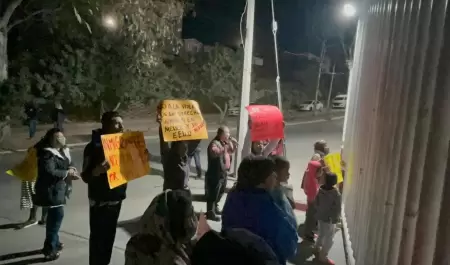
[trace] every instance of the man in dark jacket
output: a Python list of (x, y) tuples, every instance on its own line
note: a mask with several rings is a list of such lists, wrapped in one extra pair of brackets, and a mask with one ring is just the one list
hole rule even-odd
[(201, 140), (189, 140), (191, 141), (187, 141), (188, 146), (187, 155), (187, 162), (188, 168), (190, 171), (191, 162), (193, 158), (194, 160), (196, 169), (197, 177), (199, 180), (202, 176), (202, 170), (200, 156), (201, 149), (200, 146)]
[(33, 102), (31, 102), (25, 106), (25, 112), (27, 116), (27, 122), (29, 129), (29, 137), (30, 139), (34, 137), (37, 129), (37, 116), (38, 112), (37, 108)]
[(127, 186), (126, 184), (110, 189), (107, 177), (107, 172), (109, 165), (105, 158), (100, 135), (119, 133), (123, 131), (123, 121), (118, 112), (111, 111), (103, 114), (101, 120), (102, 128), (93, 131), (91, 142), (85, 147), (84, 154), (82, 178), (88, 185), (88, 195), (90, 203), (90, 231), (89, 254), (89, 265), (106, 265), (110, 263), (112, 251), (116, 233), (116, 228), (121, 208), (122, 202), (126, 197), (126, 192)]
[(205, 192), (207, 203), (207, 218), (214, 221), (220, 221), (220, 216), (221, 212), (217, 206), (225, 192), (227, 181), (227, 174), (231, 166), (231, 155), (234, 153), (237, 142), (234, 138), (230, 137), (230, 133), (229, 128), (225, 126), (220, 126), (215, 137), (208, 146), (207, 154), (208, 160), (208, 168), (205, 177)]

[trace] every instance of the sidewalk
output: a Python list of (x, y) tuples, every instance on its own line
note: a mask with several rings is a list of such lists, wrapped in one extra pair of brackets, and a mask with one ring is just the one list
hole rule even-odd
[[(44, 136), (45, 132), (54, 125), (49, 124), (38, 124), (37, 133), (33, 139), (29, 139), (28, 134), (28, 128), (25, 126), (12, 128), (11, 137), (0, 144), (0, 153), (10, 153), (7, 151), (23, 151), (33, 145)], [(90, 139), (92, 130), (99, 128), (101, 124), (94, 122), (69, 122), (64, 125), (65, 134), (68, 145), (88, 142)], [(145, 136), (156, 136), (158, 127), (154, 115), (147, 118), (127, 119), (124, 120), (124, 125), (127, 130), (138, 131), (143, 131)], [(308, 112), (290, 112), (289, 116), (285, 118), (288, 125), (292, 123), (304, 121), (317, 120), (344, 115), (340, 112), (335, 112), (331, 113), (331, 116), (326, 113), (320, 113), (316, 116)], [(212, 114), (210, 115), (204, 115), (204, 117), (210, 130), (215, 130), (219, 125), (219, 115)], [(237, 117), (228, 117), (224, 123), (228, 125), (232, 128), (235, 128), (237, 124)]]

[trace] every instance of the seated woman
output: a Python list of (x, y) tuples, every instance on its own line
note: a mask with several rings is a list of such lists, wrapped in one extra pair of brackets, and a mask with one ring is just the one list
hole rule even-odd
[(235, 188), (229, 193), (223, 210), (222, 221), (222, 230), (226, 229), (241, 228), (246, 229), (264, 239), (272, 248), (281, 264), (286, 264), (287, 259), (292, 257), (296, 254), (298, 238), (296, 228), (289, 220), (285, 212), (278, 207), (271, 196), (271, 192), (277, 184), (277, 177), (275, 171), (275, 163), (271, 158), (260, 157), (246, 157), (241, 163), (238, 170), (238, 179)]
[(66, 146), (66, 140), (62, 132), (57, 128), (53, 128), (48, 131), (43, 139), (48, 139), (47, 145), (38, 153), (38, 175), (35, 187), (36, 194), (34, 199), (37, 206), (46, 207), (48, 208), (46, 227), (46, 238), (44, 244), (43, 252), (47, 260), (54, 260), (58, 258), (63, 247), (63, 245), (59, 240), (58, 234), (64, 217), (64, 205), (71, 189), (71, 181), (81, 178), (72, 163), (69, 150)]
[(125, 254), (125, 265), (190, 265), (190, 258), (191, 240), (196, 233), (198, 221), (195, 214), (190, 197), (183, 190), (167, 190), (155, 197), (141, 218), (139, 232), (131, 238), (127, 244)]

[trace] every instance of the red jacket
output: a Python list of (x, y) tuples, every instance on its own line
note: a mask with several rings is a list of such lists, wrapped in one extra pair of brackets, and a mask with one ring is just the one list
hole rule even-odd
[(309, 161), (305, 174), (304, 183), (303, 189), (307, 197), (307, 201), (309, 202), (313, 202), (318, 193), (320, 187), (317, 176), (318, 171), (322, 166), (320, 162), (321, 161)]

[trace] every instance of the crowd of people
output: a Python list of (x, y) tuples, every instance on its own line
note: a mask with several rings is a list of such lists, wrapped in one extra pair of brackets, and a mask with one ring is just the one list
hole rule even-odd
[[(237, 144), (228, 127), (220, 126), (206, 151), (208, 164), (205, 176), (205, 196), (207, 204), (206, 218), (215, 221), (222, 221), (222, 232), (210, 231), (198, 238), (197, 234), (198, 218), (194, 211), (189, 184), (190, 164), (192, 159), (196, 161), (197, 178), (202, 178), (200, 159), (200, 140), (164, 143), (160, 126), (160, 151), (163, 168), (163, 191), (155, 197), (140, 219), (139, 230), (128, 242), (125, 254), (127, 265), (150, 264), (166, 265), (175, 264), (179, 265), (248, 264), (284, 264), (296, 254), (298, 246), (298, 224), (294, 213), (295, 205), (292, 186), (288, 185), (290, 162), (282, 154), (283, 139), (251, 142), (249, 136), (243, 148), (243, 159), (239, 165), (235, 184), (228, 193), (223, 209), (219, 209), (219, 203), (225, 193), (229, 172)], [(101, 135), (123, 132), (123, 120), (117, 111), (103, 113), (101, 120), (101, 128), (92, 132), (92, 139), (84, 149), (81, 173), (73, 166), (69, 151), (66, 147), (64, 135), (60, 128), (51, 129), (36, 146), (38, 161), (38, 175), (36, 183), (23, 181), (22, 207), (31, 208), (29, 221), (22, 227), (36, 223), (38, 207), (43, 207), (41, 223), (46, 225), (46, 235), (43, 252), (47, 260), (57, 260), (64, 246), (59, 240), (58, 233), (64, 218), (64, 207), (72, 189), (72, 182), (81, 179), (88, 185), (90, 234), (89, 243), (89, 265), (110, 265), (118, 220), (127, 188), (125, 184), (110, 190), (107, 178), (108, 165), (102, 148)], [(325, 141), (318, 141), (314, 147), (314, 154), (307, 167), (302, 184), (308, 199), (308, 206), (303, 239), (312, 242), (318, 260), (326, 264), (334, 264), (328, 257), (341, 210), (340, 193), (336, 188), (337, 176), (328, 170), (322, 158), (329, 152)], [(157, 121), (162, 122), (160, 114)]]

